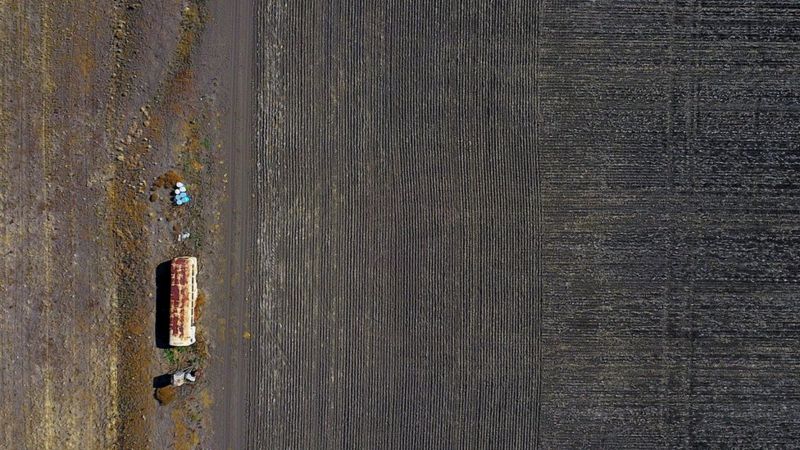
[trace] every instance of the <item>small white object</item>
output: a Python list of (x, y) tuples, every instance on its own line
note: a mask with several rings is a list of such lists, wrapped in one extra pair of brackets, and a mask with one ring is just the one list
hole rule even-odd
[(172, 376), (172, 385), (175, 386), (182, 386), (185, 382), (185, 372), (183, 371), (176, 371)]
[(180, 192), (186, 192), (186, 188), (184, 186), (180, 186), (179, 188)]
[(177, 195), (181, 193), (181, 190), (179, 189), (175, 189), (174, 193)]
[(181, 188), (185, 186), (184, 185), (182, 182), (177, 182), (176, 185), (177, 188)]

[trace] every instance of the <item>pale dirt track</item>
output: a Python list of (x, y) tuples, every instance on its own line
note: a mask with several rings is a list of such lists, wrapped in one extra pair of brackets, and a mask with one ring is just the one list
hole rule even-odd
[(252, 66), (254, 52), (253, 19), (255, 4), (250, 0), (236, 0), (229, 2), (216, 2), (211, 5), (211, 13), (214, 19), (209, 27), (207, 39), (219, 53), (217, 69), (222, 90), (220, 127), (228, 176), (227, 193), (224, 204), (220, 209), (224, 225), (224, 243), (220, 258), (223, 282), (216, 300), (211, 307), (218, 326), (210, 325), (217, 346), (214, 352), (214, 360), (208, 374), (215, 400), (212, 422), (214, 431), (212, 448), (229, 449), (247, 448), (246, 439), (251, 408), (246, 391), (253, 374), (249, 372), (250, 344), (243, 336), (250, 328), (249, 322), (252, 300), (250, 286), (256, 279), (253, 274), (256, 219), (252, 203), (257, 188), (250, 176), (254, 173), (254, 157), (252, 149), (252, 131), (253, 99)]

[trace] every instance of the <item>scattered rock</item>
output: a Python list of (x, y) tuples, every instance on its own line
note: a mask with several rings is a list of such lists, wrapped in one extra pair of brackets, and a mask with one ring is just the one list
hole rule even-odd
[(159, 200), (159, 196), (157, 192), (156, 194), (155, 192), (151, 194), (149, 198), (150, 202), (155, 202)]
[(125, 156), (121, 154), (116, 157), (116, 159), (119, 161), (123, 161), (125, 160)]

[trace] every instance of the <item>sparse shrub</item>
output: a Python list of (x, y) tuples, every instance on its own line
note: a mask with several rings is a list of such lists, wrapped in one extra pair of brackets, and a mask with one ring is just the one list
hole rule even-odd
[(169, 385), (156, 389), (155, 395), (157, 399), (161, 405), (166, 405), (172, 402), (176, 397), (176, 389), (173, 385)]

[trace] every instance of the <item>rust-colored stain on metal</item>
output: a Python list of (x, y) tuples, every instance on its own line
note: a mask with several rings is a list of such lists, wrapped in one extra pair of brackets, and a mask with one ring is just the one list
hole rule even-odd
[(170, 323), (170, 340), (172, 345), (182, 345), (177, 343), (181, 343), (185, 346), (194, 341), (193, 330), (193, 305), (197, 290), (195, 286), (196, 258), (192, 257), (179, 257), (172, 260), (171, 265)]

